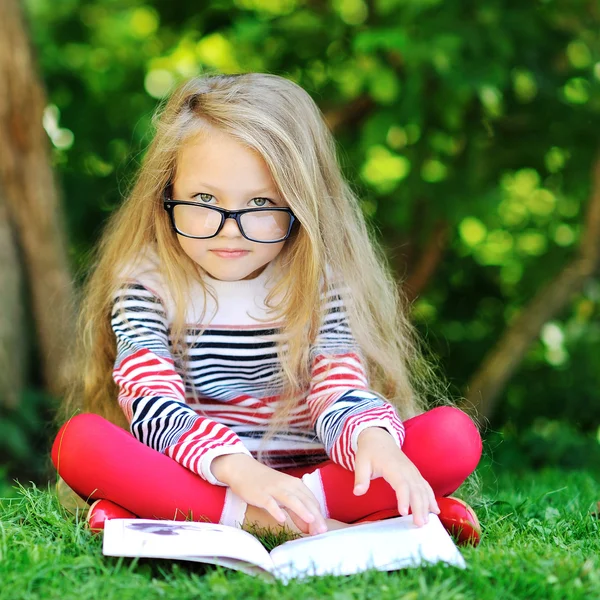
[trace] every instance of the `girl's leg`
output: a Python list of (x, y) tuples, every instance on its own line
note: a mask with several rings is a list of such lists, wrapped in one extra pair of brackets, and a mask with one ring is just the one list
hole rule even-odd
[[(170, 458), (142, 444), (128, 433), (95, 414), (81, 414), (69, 420), (60, 430), (53, 445), (52, 458), (57, 471), (70, 487), (87, 500), (105, 498), (144, 518), (204, 520), (231, 525), (239, 524), (244, 517), (240, 513), (240, 500), (225, 487), (213, 486)], [(476, 467), (481, 453), (481, 440), (475, 425), (465, 413), (451, 407), (440, 407), (405, 422), (406, 437), (403, 449), (431, 485), (436, 495), (446, 495), (455, 490)], [(371, 481), (369, 490), (364, 496), (353, 496), (355, 474), (329, 461), (320, 466), (286, 470), (291, 474), (303, 478), (323, 504), (325, 511), (331, 518), (346, 522), (353, 522), (377, 511), (396, 507), (396, 496), (391, 487), (381, 478)]]
[(81, 414), (72, 418), (63, 425), (56, 437), (52, 450), (52, 460), (59, 474), (71, 488), (86, 500), (107, 499), (143, 518), (206, 521), (231, 525), (241, 524), (245, 507), (238, 498), (224, 487), (212, 485), (173, 460), (143, 444), (127, 432), (95, 414)]
[(406, 435), (403, 450), (432, 487), (436, 496), (447, 496), (456, 490), (475, 469), (481, 457), (482, 441), (477, 427), (467, 414), (453, 407), (443, 406), (429, 411), (405, 422)]
[[(482, 448), (480, 435), (473, 421), (463, 412), (455, 408), (446, 406), (436, 408), (405, 422), (406, 434), (403, 450), (407, 456), (417, 467), (424, 478), (430, 483), (436, 496), (445, 496), (456, 490), (478, 464)], [(353, 495), (354, 473), (328, 461), (302, 478), (321, 502), (326, 512), (331, 518), (350, 523), (360, 519), (376, 511), (395, 508), (397, 504), (396, 494), (389, 484), (382, 478), (371, 480), (368, 492), (362, 496)]]

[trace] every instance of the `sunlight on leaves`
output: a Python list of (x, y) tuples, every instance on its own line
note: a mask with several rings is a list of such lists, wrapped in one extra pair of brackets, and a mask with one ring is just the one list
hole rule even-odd
[(577, 321), (587, 323), (593, 317), (596, 306), (594, 301), (588, 298), (583, 298), (576, 304), (576, 317)]
[(550, 348), (546, 349), (545, 354), (546, 361), (550, 364), (554, 366), (560, 366), (567, 362), (569, 356), (567, 352), (562, 346), (558, 348)]
[(503, 113), (502, 92), (494, 86), (486, 85), (479, 90), (479, 97), (489, 117), (500, 117)]
[(558, 322), (549, 322), (544, 325), (541, 331), (540, 338), (546, 347), (545, 352), (545, 358), (548, 363), (557, 366), (564, 364), (568, 359), (568, 353), (564, 347), (565, 337), (563, 330)]
[(377, 210), (377, 202), (372, 199), (363, 199), (361, 202), (361, 207), (364, 214), (368, 217), (374, 216)]
[(392, 69), (382, 67), (370, 78), (369, 89), (373, 98), (381, 104), (389, 104), (394, 102), (398, 97), (400, 93), (400, 83), (398, 77)]
[(421, 169), (421, 176), (423, 180), (429, 183), (434, 183), (442, 181), (447, 178), (448, 170), (446, 165), (440, 161), (435, 159), (431, 159), (424, 162)]
[(554, 232), (553, 238), (556, 244), (560, 246), (565, 247), (572, 245), (575, 241), (576, 237), (573, 228), (567, 224), (564, 223), (557, 226)]
[(556, 205), (556, 198), (548, 189), (537, 189), (527, 196), (527, 205), (530, 211), (534, 214), (542, 216), (547, 216), (553, 213)]
[(89, 5), (82, 6), (79, 15), (82, 22), (90, 28), (96, 28), (100, 26), (102, 22), (108, 18), (109, 12), (106, 6), (95, 4), (87, 4)]
[(368, 29), (358, 32), (353, 40), (354, 49), (358, 52), (370, 53), (380, 49), (385, 50), (392, 50), (405, 51), (410, 42), (409, 38), (405, 32), (397, 28), (381, 28), (377, 30)]
[(397, 125), (394, 125), (389, 128), (386, 138), (386, 141), (390, 147), (397, 150), (402, 148), (406, 146), (408, 142), (408, 137), (406, 133), (405, 129)]
[(234, 0), (234, 4), (240, 8), (247, 10), (253, 10), (273, 15), (286, 15), (291, 13), (298, 5), (298, 0)]
[(154, 69), (148, 72), (144, 80), (144, 88), (149, 95), (155, 98), (159, 99), (167, 95), (170, 90), (175, 83), (175, 79), (173, 75), (170, 71), (163, 69)]
[(360, 25), (365, 21), (368, 15), (368, 10), (367, 6), (363, 0), (333, 0), (333, 4), (334, 8), (344, 22), (349, 25)]
[(355, 60), (351, 60), (339, 65), (332, 65), (329, 69), (330, 78), (337, 84), (343, 97), (348, 98), (355, 98), (360, 92), (364, 83), (364, 75), (362, 71), (356, 68)]
[(114, 169), (113, 165), (105, 161), (95, 153), (88, 153), (84, 159), (84, 170), (89, 174), (100, 177), (105, 177), (111, 174)]
[(196, 52), (196, 44), (191, 40), (183, 39), (169, 57), (169, 66), (171, 70), (174, 70), (183, 77), (191, 77), (197, 75), (200, 69)]
[(562, 216), (569, 218), (575, 217), (579, 214), (581, 207), (581, 203), (579, 199), (567, 196), (562, 196), (559, 198), (558, 211)]
[(576, 68), (583, 69), (591, 65), (592, 61), (592, 55), (588, 46), (583, 40), (574, 40), (567, 46), (566, 53), (570, 63)]
[(135, 37), (142, 39), (156, 32), (159, 25), (159, 17), (155, 10), (145, 6), (136, 9), (131, 13), (130, 22), (131, 30)]
[(463, 143), (459, 137), (450, 135), (443, 131), (434, 131), (429, 136), (429, 143), (434, 150), (449, 156), (455, 156), (463, 149)]
[(306, 76), (312, 81), (313, 86), (320, 87), (327, 82), (329, 77), (328, 72), (324, 63), (320, 60), (314, 60), (306, 67), (305, 72)]
[(468, 217), (463, 219), (459, 225), (459, 233), (462, 240), (467, 246), (472, 248), (480, 244), (485, 238), (487, 234), (487, 228), (480, 220), (474, 217)]
[(411, 166), (410, 162), (406, 157), (393, 153), (383, 146), (377, 145), (370, 148), (367, 152), (367, 158), (361, 170), (361, 175), (363, 179), (377, 189), (382, 193), (388, 193), (395, 189), (396, 185), (409, 174)]
[(523, 69), (515, 69), (512, 74), (514, 92), (518, 100), (522, 103), (531, 102), (536, 96), (538, 92), (538, 87), (534, 75), (530, 71)]
[(561, 170), (564, 166), (569, 157), (569, 152), (559, 147), (553, 146), (548, 151), (545, 156), (544, 160), (546, 167), (551, 173), (555, 173)]
[(72, 147), (74, 140), (74, 134), (69, 128), (63, 128), (59, 126), (60, 112), (57, 106), (52, 103), (45, 108), (42, 119), (42, 124), (52, 143), (58, 150), (67, 150)]
[(503, 199), (497, 208), (504, 224), (511, 227), (517, 227), (526, 224), (530, 217), (530, 213), (527, 207), (524, 203), (510, 196)]
[(437, 314), (437, 309), (434, 304), (433, 304), (424, 298), (420, 298), (413, 304), (412, 311), (412, 317), (420, 321), (425, 322), (436, 318)]
[(486, 237), (485, 241), (475, 249), (475, 257), (478, 263), (487, 266), (495, 265), (500, 266), (504, 265), (513, 248), (514, 243), (513, 236), (506, 230), (497, 229), (489, 233)]
[(534, 191), (540, 185), (540, 177), (538, 172), (535, 169), (525, 168), (512, 173), (508, 173), (503, 176), (501, 180), (501, 185), (507, 192), (523, 196), (526, 196)]
[(590, 82), (583, 78), (578, 77), (568, 80), (563, 89), (563, 94), (568, 103), (575, 104), (586, 104), (590, 98)]
[(69, 43), (64, 46), (63, 53), (63, 62), (70, 67), (75, 70), (82, 68), (85, 65), (89, 51), (89, 47), (82, 44), (74, 43)]
[(531, 230), (520, 234), (517, 238), (517, 247), (524, 255), (538, 256), (542, 255), (547, 249), (547, 239), (540, 231)]
[(201, 61), (208, 66), (215, 67), (225, 73), (239, 72), (241, 69), (236, 57), (232, 43), (220, 33), (215, 33), (205, 37), (196, 44), (196, 52)]
[(502, 265), (500, 273), (501, 279), (505, 286), (513, 286), (518, 283), (521, 279), (523, 275), (524, 268), (522, 263), (515, 260), (507, 260), (509, 261)]
[(421, 128), (418, 124), (414, 123), (408, 123), (405, 127), (405, 131), (407, 136), (408, 144), (414, 144), (420, 140), (421, 136)]
[(561, 346), (564, 342), (565, 337), (563, 331), (560, 326), (558, 322), (550, 322), (545, 324), (542, 328), (541, 333), (541, 338), (544, 343), (549, 347), (557, 347)]

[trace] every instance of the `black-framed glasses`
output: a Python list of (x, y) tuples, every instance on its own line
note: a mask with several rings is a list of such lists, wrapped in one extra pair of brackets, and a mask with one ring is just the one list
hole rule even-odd
[(185, 237), (196, 239), (207, 239), (217, 236), (222, 229), (227, 219), (231, 218), (235, 220), (243, 237), (253, 242), (266, 243), (276, 243), (286, 240), (291, 233), (293, 224), (297, 220), (291, 209), (284, 207), (258, 208), (250, 208), (233, 211), (209, 205), (203, 205), (196, 202), (171, 199), (165, 190), (163, 205), (170, 218), (172, 226), (177, 233)]

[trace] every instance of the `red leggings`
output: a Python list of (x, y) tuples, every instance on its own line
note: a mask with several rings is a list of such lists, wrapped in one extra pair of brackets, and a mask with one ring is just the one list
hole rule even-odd
[[(141, 443), (129, 433), (95, 414), (86, 413), (73, 417), (62, 426), (57, 435), (52, 448), (52, 460), (59, 474), (72, 489), (88, 501), (101, 498), (110, 500), (142, 518), (205, 520), (218, 524), (223, 512), (227, 488), (210, 484), (172, 459)], [(405, 421), (406, 435), (403, 450), (432, 487), (436, 496), (445, 496), (456, 490), (477, 465), (481, 455), (481, 438), (475, 425), (465, 413), (452, 407), (439, 407)], [(364, 496), (353, 496), (354, 474), (330, 461), (315, 466), (284, 469), (286, 473), (299, 477), (319, 469), (322, 490), (330, 518), (352, 523), (376, 511), (397, 507), (396, 493), (383, 478), (374, 479)]]

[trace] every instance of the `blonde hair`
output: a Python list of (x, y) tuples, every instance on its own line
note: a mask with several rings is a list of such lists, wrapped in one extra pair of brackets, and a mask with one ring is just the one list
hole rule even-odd
[[(396, 406), (402, 419), (423, 412), (427, 393), (440, 402), (444, 391), (429, 362), (424, 360), (395, 282), (390, 273), (382, 250), (371, 238), (358, 199), (343, 176), (337, 160), (335, 141), (310, 94), (292, 81), (271, 74), (249, 73), (237, 75), (216, 75), (193, 78), (180, 85), (157, 111), (153, 121), (156, 129), (130, 194), (110, 219), (97, 250), (97, 261), (85, 289), (80, 319), (78, 382), (64, 405), (63, 418), (79, 410), (97, 413), (120, 425), (127, 425), (116, 400), (117, 390), (111, 376), (116, 356), (115, 338), (110, 325), (110, 315), (121, 269), (134, 263), (148, 246), (154, 248), (159, 260), (160, 273), (177, 309), (170, 331), (179, 353), (184, 353), (186, 290), (192, 280), (201, 280), (199, 267), (182, 251), (162, 205), (162, 193), (175, 177), (179, 150), (187, 140), (213, 126), (259, 153), (269, 167), (274, 182), (301, 224), (276, 260), (281, 278), (267, 298), (267, 304), (282, 320), (279, 353), (285, 390), (271, 429), (283, 427), (297, 400), (305, 395), (310, 381), (310, 346), (316, 339), (323, 314), (313, 308), (322, 305), (322, 294), (334, 289), (341, 293), (353, 335), (362, 353), (371, 388)], [(275, 297), (282, 299), (276, 307), (271, 304)]]

